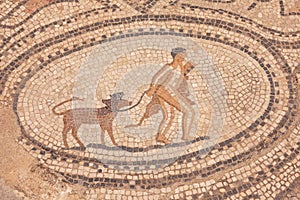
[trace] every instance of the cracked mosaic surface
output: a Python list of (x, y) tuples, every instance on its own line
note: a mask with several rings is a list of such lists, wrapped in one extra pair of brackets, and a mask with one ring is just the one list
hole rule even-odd
[[(1, 124), (3, 131), (3, 148), (7, 147), (5, 133), (14, 132), (11, 142), (14, 150), (12, 154), (2, 156), (6, 164), (14, 170), (14, 163), (7, 163), (12, 157), (25, 149), (26, 154), (38, 164), (31, 172), (48, 184), (52, 184), (49, 190), (62, 192), (61, 199), (271, 199), (298, 199), (300, 145), (299, 102), (300, 2), (296, 0), (174, 0), (170, 1), (154, 0), (131, 1), (95, 0), (91, 1), (71, 0), (42, 1), (27, 0), (23, 1), (1, 1), (0, 32), (0, 96), (1, 110), (8, 113)], [(24, 198), (41, 199), (57, 198), (56, 193), (44, 195), (42, 190), (33, 191), (26, 187), (20, 195), (20, 179), (9, 184), (18, 189), (17, 194)], [(5, 179), (9, 171), (4, 166), (1, 178)], [(52, 188), (54, 179), (61, 189)]]

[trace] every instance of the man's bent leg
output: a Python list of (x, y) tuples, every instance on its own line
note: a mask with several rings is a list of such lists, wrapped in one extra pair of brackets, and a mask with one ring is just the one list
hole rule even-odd
[(161, 134), (161, 136), (166, 138), (165, 135), (170, 129), (171, 126), (174, 120), (175, 116), (175, 108), (173, 107), (170, 108), (170, 114), (171, 112), (169, 121), (166, 127), (161, 133), (160, 136)]
[(156, 139), (158, 142), (162, 142), (166, 144), (169, 144), (170, 142), (162, 133), (162, 131), (166, 122), (166, 121), (168, 118), (168, 114), (164, 101), (160, 101), (160, 103), (163, 113), (163, 118), (159, 126), (158, 131), (156, 138)]
[(190, 134), (193, 123), (194, 122), (195, 112), (192, 106), (192, 105), (189, 104), (189, 101), (182, 96), (177, 95), (179, 102), (181, 102), (182, 108), (183, 117), (182, 118), (182, 128), (183, 134), (182, 139), (185, 140), (189, 140), (194, 138), (190, 135)]

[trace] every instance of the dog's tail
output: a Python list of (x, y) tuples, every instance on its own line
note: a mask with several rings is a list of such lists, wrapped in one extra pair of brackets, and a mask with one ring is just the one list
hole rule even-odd
[(134, 105), (128, 108), (119, 110), (116, 110), (116, 112), (124, 112), (134, 108), (135, 107), (139, 105), (143, 98), (146, 93), (146, 91), (144, 92), (143, 93), (140, 98), (138, 102)]
[(75, 97), (70, 99), (69, 99), (62, 102), (58, 104), (52, 108), (52, 112), (56, 115), (63, 115), (68, 111), (58, 112), (56, 110), (56, 108), (68, 102), (70, 102), (74, 100), (84, 100), (77, 97)]

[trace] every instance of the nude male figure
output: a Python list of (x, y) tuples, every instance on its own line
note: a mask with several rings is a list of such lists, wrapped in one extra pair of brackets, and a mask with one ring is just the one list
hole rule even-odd
[[(186, 49), (178, 47), (180, 48), (174, 48), (171, 53), (173, 60), (172, 62), (167, 64), (155, 74), (152, 80), (150, 87), (145, 94), (152, 98), (148, 105), (146, 107), (146, 111), (144, 115), (141, 119), (138, 124), (134, 125), (130, 125), (126, 127), (140, 126), (144, 119), (148, 118), (152, 115), (158, 113), (159, 109), (153, 107), (156, 105), (160, 105), (160, 107), (163, 112), (163, 118), (159, 126), (158, 131), (156, 138), (157, 142), (162, 142), (166, 144), (171, 142), (166, 138), (165, 133), (167, 133), (170, 128), (173, 121), (175, 117), (175, 109), (182, 113), (182, 127), (183, 133), (182, 140), (189, 140), (193, 138), (189, 135), (194, 118), (195, 114), (192, 106), (196, 104), (186, 97), (189, 96), (188, 84), (187, 83), (188, 78), (187, 74), (195, 67), (189, 62), (183, 64), (186, 56)], [(168, 104), (170, 107), (170, 119), (169, 117), (167, 109), (165, 104)], [(169, 118), (169, 121), (166, 127), (165, 126), (166, 122), (168, 118)]]

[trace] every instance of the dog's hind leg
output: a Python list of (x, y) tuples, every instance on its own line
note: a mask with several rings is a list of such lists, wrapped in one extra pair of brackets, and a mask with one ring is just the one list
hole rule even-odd
[(83, 147), (84, 149), (84, 144), (82, 143), (78, 137), (78, 127), (73, 127), (72, 131), (72, 135), (77, 142), (80, 146), (81, 147)]
[(71, 128), (68, 124), (65, 124), (62, 132), (64, 146), (67, 148), (69, 148), (69, 146), (67, 142), (67, 136), (68, 132), (72, 129)]

